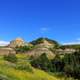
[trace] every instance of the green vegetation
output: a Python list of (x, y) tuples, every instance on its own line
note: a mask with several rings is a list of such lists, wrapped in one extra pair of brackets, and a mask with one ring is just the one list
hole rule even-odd
[(42, 64), (40, 65), (43, 65), (39, 67), (44, 67), (42, 69), (44, 70), (45, 69), (46, 72), (43, 71), (32, 67), (29, 62), (28, 60), (30, 59), (30, 56), (28, 56), (24, 54), (17, 54), (16, 56), (17, 60), (18, 61), (14, 63), (10, 61), (5, 59), (4, 56), (0, 56), (0, 80), (74, 80), (72, 78), (68, 78), (63, 76), (57, 75), (56, 74), (51, 72), (50, 74), (50, 69), (51, 69), (49, 65), (50, 65), (50, 61), (44, 53), (39, 59)]
[[(4, 56), (1, 56), (0, 63), (0, 80), (60, 80), (58, 78), (54, 77), (47, 73), (41, 70), (33, 68), (34, 67), (31, 67), (30, 63), (26, 61), (26, 57), (28, 59), (26, 55), (21, 54), (19, 55), (20, 54), (15, 55), (17, 56), (17, 60), (19, 60), (15, 63), (11, 62), (5, 59), (4, 60)], [(22, 55), (22, 57), (20, 56)]]
[[(34, 45), (32, 46), (26, 46), (16, 47), (15, 49), (17, 54), (15, 55), (16, 54), (12, 54), (1, 56), (0, 57), (0, 80), (80, 80), (80, 45), (72, 45), (60, 46), (56, 41), (48, 39), (49, 38), (38, 38), (38, 39), (31, 42)], [(38, 44), (45, 42), (43, 41), (46, 40), (50, 43), (55, 45), (53, 48), (53, 46), (48, 49), (51, 50), (54, 54), (55, 56), (54, 57), (50, 56), (50, 59), (46, 53), (44, 53), (37, 57), (34, 57), (37, 55), (32, 55), (32, 56), (28, 54), (29, 55), (25, 54), (23, 54), (27, 51), (29, 51), (33, 49), (34, 48), (36, 49), (35, 45)], [(68, 54), (67, 53), (62, 55), (57, 53), (56, 50), (59, 49), (66, 49), (64, 48), (72, 49), (70, 48), (75, 49), (76, 49), (76, 52)], [(20, 52), (21, 54), (18, 53)]]
[(6, 60), (13, 63), (17, 62), (17, 56), (16, 58), (15, 54), (10, 54), (8, 55), (4, 55), (4, 60)]
[(52, 67), (50, 61), (47, 57), (45, 53), (44, 53), (39, 57), (37, 58), (32, 60), (31, 63), (31, 65), (35, 67), (36, 68), (43, 69), (41, 70), (47, 71), (51, 71)]
[(80, 44), (77, 44), (73, 45), (64, 45), (60, 46), (61, 49), (70, 48), (76, 49), (80, 49)]
[(30, 64), (26, 61), (21, 61), (16, 64), (16, 69), (21, 70), (23, 70), (29, 72), (33, 72), (33, 69)]
[(30, 43), (34, 45), (38, 44), (43, 43), (44, 39), (45, 38), (39, 38), (35, 40)]
[(31, 63), (33, 67), (41, 69), (47, 72), (56, 73), (61, 73), (63, 76), (72, 77), (75, 79), (76, 79), (80, 80), (80, 52), (74, 52), (76, 53), (69, 54), (65, 54), (64, 57), (60, 57), (62, 56), (57, 54), (53, 59), (49, 60), (46, 55), (47, 54), (42, 54), (39, 58), (35, 59), (33, 59)]
[(23, 53), (32, 49), (33, 49), (33, 46), (19, 46), (21, 47), (16, 47), (15, 49), (17, 54), (18, 53), (20, 53), (18, 52)]
[(64, 65), (64, 70), (67, 76), (69, 76), (73, 77), (77, 79), (80, 79), (80, 52), (76, 52), (72, 54), (67, 54), (65, 55), (63, 61), (64, 59), (65, 67)]
[(40, 37), (42, 38), (39, 38), (35, 40), (34, 40), (30, 43), (34, 45), (39, 44), (44, 42), (44, 40), (45, 40), (52, 44), (55, 44), (56, 46), (59, 45), (57, 41), (46, 38)]

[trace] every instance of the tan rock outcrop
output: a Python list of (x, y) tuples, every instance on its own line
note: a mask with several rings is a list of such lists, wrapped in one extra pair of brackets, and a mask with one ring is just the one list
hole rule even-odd
[(0, 55), (5, 55), (12, 54), (16, 54), (15, 50), (11, 48), (0, 48)]
[(9, 45), (9, 47), (13, 48), (23, 46), (27, 45), (27, 42), (26, 44), (22, 38), (16, 38), (16, 39), (11, 41)]

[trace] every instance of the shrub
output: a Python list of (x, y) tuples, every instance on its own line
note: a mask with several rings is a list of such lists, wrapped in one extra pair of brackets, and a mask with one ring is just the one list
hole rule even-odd
[(63, 59), (65, 64), (64, 71), (65, 72), (67, 76), (71, 76), (77, 79), (80, 79), (80, 53), (78, 52), (76, 52), (71, 54), (67, 54), (63, 57), (65, 58)]
[(63, 72), (64, 66), (65, 65), (63, 61), (62, 60), (59, 55), (55, 54), (57, 55), (54, 57), (55, 58), (51, 60), (53, 68), (53, 72)]
[(6, 60), (13, 63), (17, 62), (17, 58), (15, 54), (7, 54), (9, 55), (4, 55), (4, 60)]
[(0, 80), (9, 80), (8, 77), (1, 74), (0, 75)]
[(52, 69), (51, 63), (49, 59), (47, 58), (46, 53), (43, 53), (42, 55), (37, 58), (32, 60), (31, 63), (32, 66), (36, 68), (37, 68), (47, 71), (51, 71)]
[(19, 61), (16, 65), (16, 69), (23, 70), (30, 72), (33, 72), (33, 70), (31, 66), (28, 62), (22, 61), (20, 63)]
[(34, 47), (32, 46), (19, 46), (21, 47), (16, 47), (15, 50), (17, 53), (20, 52), (24, 53), (25, 52), (30, 50)]

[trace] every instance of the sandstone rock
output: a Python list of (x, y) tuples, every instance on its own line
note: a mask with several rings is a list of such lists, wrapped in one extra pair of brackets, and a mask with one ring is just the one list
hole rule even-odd
[(22, 38), (16, 38), (16, 39), (11, 41), (9, 45), (9, 47), (13, 48), (23, 46), (28, 45), (27, 42), (26, 44)]
[(38, 57), (39, 56), (44, 53), (46, 53), (48, 57), (54, 57), (55, 54), (48, 48), (50, 48), (55, 46), (55, 45), (50, 43), (46, 40), (45, 39), (42, 43), (36, 44), (34, 48), (32, 50), (25, 52), (28, 54), (32, 56)]
[(11, 48), (0, 48), (0, 55), (5, 55), (12, 54), (16, 54), (15, 50)]

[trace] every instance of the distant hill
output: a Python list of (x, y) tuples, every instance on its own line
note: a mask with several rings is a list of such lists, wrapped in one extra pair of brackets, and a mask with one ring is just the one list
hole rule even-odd
[[(20, 53), (18, 52), (22, 53), (26, 53), (30, 55), (37, 56), (41, 55), (41, 54), (45, 53), (49, 56), (54, 56), (56, 52), (59, 53), (59, 52), (64, 54), (64, 51), (66, 54), (68, 50), (71, 54), (72, 53), (72, 49), (74, 49), (75, 52), (76, 49), (80, 49), (80, 44), (78, 45), (79, 44), (69, 45), (60, 45), (56, 40), (48, 39), (50, 38), (45, 38), (41, 37), (41, 38), (36, 39), (28, 43), (23, 40), (22, 38), (16, 38), (16, 39), (11, 41), (9, 45), (4, 47), (1, 46), (0, 49), (1, 47), (0, 51), (2, 51), (1, 54), (6, 54), (6, 49), (8, 53), (11, 53), (10, 49), (7, 48), (11, 48), (12, 52), (14, 50), (16, 55), (17, 52)], [(16, 49), (17, 48), (19, 49)]]
[(47, 43), (54, 45), (52, 44), (57, 45), (58, 45), (60, 44), (56, 41), (48, 38), (44, 38), (43, 37), (39, 38), (35, 40), (34, 40), (31, 42), (30, 43), (34, 45), (40, 44), (46, 42), (44, 41), (49, 42)]
[(33, 46), (34, 44), (34, 48), (31, 50), (27, 52), (29, 54), (35, 56), (40, 56), (41, 54), (46, 53), (47, 55), (47, 56), (51, 57), (55, 55), (50, 49), (50, 48), (54, 48), (54, 47), (59, 45), (59, 43), (57, 41), (46, 38), (39, 38), (35, 40), (34, 40), (31, 42), (30, 42)]
[(76, 49), (80, 49), (80, 44), (75, 44), (71, 45), (63, 45), (59, 47), (63, 49), (66, 48), (71, 48)]

